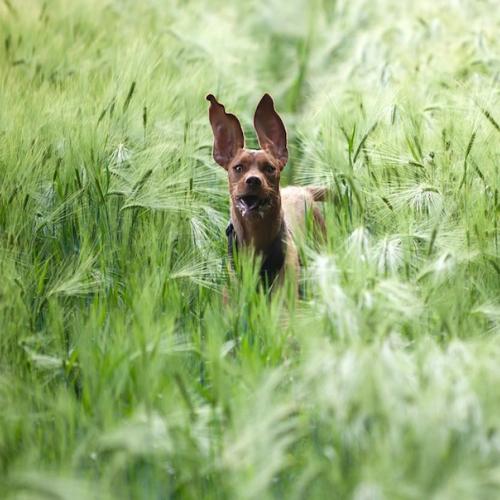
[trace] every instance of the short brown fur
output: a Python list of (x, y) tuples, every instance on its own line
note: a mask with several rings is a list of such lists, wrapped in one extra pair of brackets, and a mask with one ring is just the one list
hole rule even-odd
[(283, 282), (284, 274), (287, 269), (293, 268), (297, 276), (299, 272), (299, 260), (293, 237), (305, 231), (307, 211), (312, 210), (314, 222), (322, 235), (326, 228), (321, 213), (315, 202), (325, 200), (326, 189), (317, 187), (301, 187), (291, 186), (280, 189), (280, 175), (288, 159), (286, 131), (281, 119), (275, 110), (272, 98), (267, 93), (263, 96), (257, 107), (254, 118), (254, 124), (261, 149), (255, 150), (245, 148), (243, 134), (240, 123), (234, 115), (226, 113), (224, 107), (211, 94), (206, 97), (210, 101), (209, 116), (214, 136), (213, 156), (215, 161), (227, 170), (231, 203), (231, 218), (238, 246), (249, 247), (264, 258), (268, 255), (276, 239), (280, 237), (284, 239), (285, 261), (279, 272), (278, 281)]

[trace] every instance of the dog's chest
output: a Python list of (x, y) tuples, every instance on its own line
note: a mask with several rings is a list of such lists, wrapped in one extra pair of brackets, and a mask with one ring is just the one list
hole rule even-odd
[[(272, 285), (284, 267), (287, 253), (287, 228), (283, 223), (279, 233), (272, 242), (263, 257), (259, 273), (262, 283), (268, 286)], [(234, 270), (234, 252), (237, 251), (239, 246), (236, 232), (233, 223), (229, 221), (226, 232), (228, 243), (228, 255), (231, 265)]]

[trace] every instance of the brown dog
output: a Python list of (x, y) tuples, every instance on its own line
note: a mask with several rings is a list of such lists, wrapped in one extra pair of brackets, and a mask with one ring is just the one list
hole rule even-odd
[(258, 105), (254, 117), (254, 125), (261, 149), (253, 150), (245, 148), (242, 128), (236, 116), (226, 113), (224, 107), (211, 94), (206, 97), (210, 101), (209, 116), (214, 136), (213, 155), (215, 161), (227, 170), (231, 200), (231, 221), (227, 229), (229, 257), (232, 259), (233, 248), (248, 247), (262, 257), (260, 275), (265, 285), (271, 286), (275, 280), (282, 283), (286, 269), (293, 269), (297, 278), (300, 270), (298, 254), (292, 236), (296, 236), (305, 230), (307, 210), (312, 211), (315, 223), (324, 233), (324, 221), (314, 201), (323, 201), (327, 190), (321, 188), (289, 186), (280, 190), (280, 174), (288, 160), (286, 131), (281, 119), (274, 109), (274, 104), (270, 95), (265, 94)]

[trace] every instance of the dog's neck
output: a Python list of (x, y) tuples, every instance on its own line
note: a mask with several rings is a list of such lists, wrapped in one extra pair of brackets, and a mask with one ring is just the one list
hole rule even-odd
[(228, 238), (228, 256), (234, 269), (233, 250), (239, 248), (245, 247), (249, 248), (262, 257), (259, 274), (264, 286), (272, 286), (284, 265), (286, 253), (286, 244), (285, 237), (287, 229), (281, 208), (279, 195), (273, 206), (261, 217), (245, 218), (232, 204), (231, 211), (231, 222), (226, 231)]
[(231, 205), (231, 218), (236, 236), (239, 245), (253, 248), (257, 254), (261, 254), (265, 257), (271, 250), (276, 240), (282, 235), (283, 215), (281, 204), (281, 198), (278, 196), (274, 201), (272, 205), (263, 215), (249, 218), (242, 215), (232, 202)]

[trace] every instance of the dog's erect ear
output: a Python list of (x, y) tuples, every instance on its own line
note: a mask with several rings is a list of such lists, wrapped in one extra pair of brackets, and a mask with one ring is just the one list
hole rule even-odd
[(214, 160), (220, 165), (227, 169), (229, 164), (239, 149), (244, 148), (244, 138), (242, 129), (239, 121), (235, 115), (226, 113), (224, 106), (217, 102), (216, 98), (211, 93), (206, 97), (209, 102), (210, 100), (209, 117), (214, 136), (213, 155)]
[(270, 95), (266, 93), (259, 102), (254, 117), (254, 127), (256, 131), (261, 148), (270, 152), (279, 162), (281, 170), (286, 164), (288, 157), (286, 131), (283, 122), (275, 110), (273, 101)]

